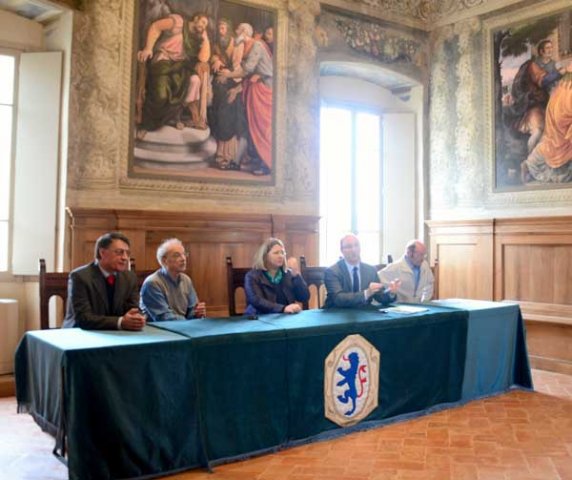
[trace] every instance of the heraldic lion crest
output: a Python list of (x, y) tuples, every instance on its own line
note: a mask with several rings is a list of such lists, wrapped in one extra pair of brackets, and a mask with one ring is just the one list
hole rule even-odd
[(349, 426), (357, 423), (369, 415), (378, 405), (380, 357), (379, 351), (364, 338), (359, 335), (349, 335), (333, 349), (325, 360), (324, 383), (324, 405), (326, 418), (341, 426)]

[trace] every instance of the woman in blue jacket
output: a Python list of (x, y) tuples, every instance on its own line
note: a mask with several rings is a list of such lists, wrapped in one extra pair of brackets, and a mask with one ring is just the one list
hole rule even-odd
[(286, 252), (282, 241), (276, 238), (269, 238), (261, 246), (255, 255), (253, 269), (246, 274), (245, 281), (245, 291), (248, 305), (245, 314), (249, 315), (269, 313), (288, 313), (293, 314), (301, 311), (301, 307), (297, 302), (303, 302), (308, 300), (310, 295), (308, 288), (300, 273), (298, 262), (292, 257), (286, 260)]

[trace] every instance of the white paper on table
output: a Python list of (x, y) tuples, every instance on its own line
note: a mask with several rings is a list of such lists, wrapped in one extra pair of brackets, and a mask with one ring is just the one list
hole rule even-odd
[(381, 309), (380, 310), (388, 313), (407, 314), (411, 314), (425, 312), (429, 310), (428, 308), (422, 307), (403, 305), (392, 307)]

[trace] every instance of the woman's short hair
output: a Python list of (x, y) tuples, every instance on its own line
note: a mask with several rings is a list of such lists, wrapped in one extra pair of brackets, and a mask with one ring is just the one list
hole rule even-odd
[[(285, 250), (283, 242), (277, 238), (271, 237), (264, 241), (257, 251), (254, 257), (253, 265), (253, 269), (267, 270), (266, 263), (265, 265), (266, 256), (275, 245), (279, 245)], [(284, 271), (286, 268), (285, 263), (282, 267)]]

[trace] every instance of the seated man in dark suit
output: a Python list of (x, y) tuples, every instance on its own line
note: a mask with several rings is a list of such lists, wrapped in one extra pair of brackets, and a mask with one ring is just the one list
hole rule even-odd
[(114, 232), (105, 234), (98, 238), (95, 245), (95, 259), (92, 263), (80, 267), (70, 272), (68, 283), (68, 294), (67, 309), (63, 327), (80, 327), (86, 329), (113, 330), (141, 330), (145, 324), (145, 317), (138, 311), (139, 295), (137, 279), (134, 273), (128, 270), (130, 257), (130, 242), (122, 233)]
[(380, 282), (376, 270), (373, 266), (361, 262), (360, 255), (361, 251), (359, 240), (356, 235), (348, 234), (341, 239), (340, 246), (343, 258), (325, 271), (325, 283), (327, 294), (324, 308), (330, 308), (337, 307), (348, 308), (364, 306), (375, 300), (383, 305), (387, 305), (396, 299), (395, 293), (399, 287), (399, 281), (392, 282), (386, 290)]

